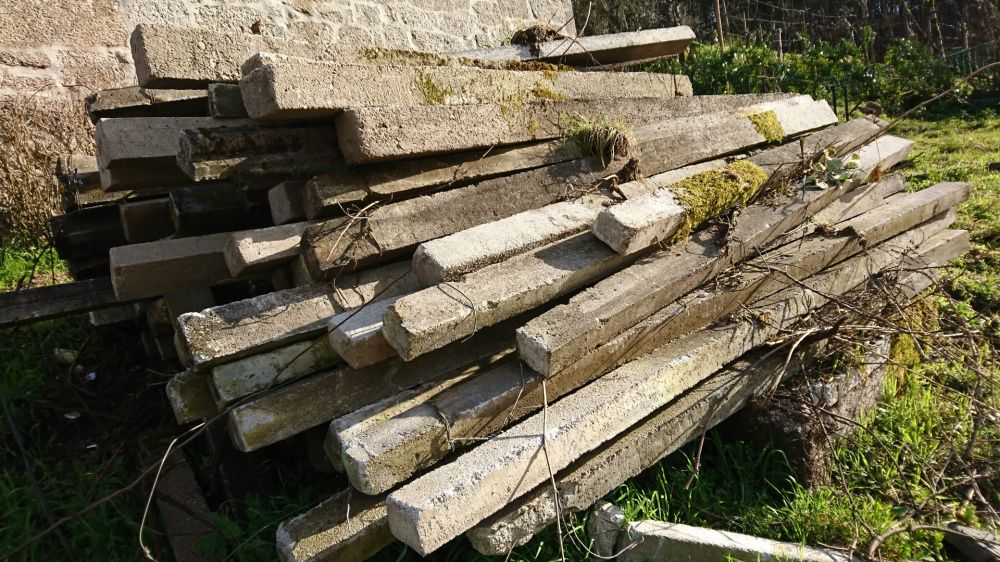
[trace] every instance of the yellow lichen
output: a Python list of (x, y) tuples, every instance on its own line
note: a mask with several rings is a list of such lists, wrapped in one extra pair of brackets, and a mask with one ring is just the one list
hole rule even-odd
[(548, 80), (554, 82), (558, 77), (558, 72), (555, 70), (549, 69), (551, 70), (543, 70), (543, 77)]
[(706, 221), (724, 213), (734, 207), (744, 206), (768, 179), (767, 173), (759, 166), (746, 160), (740, 160), (730, 164), (723, 169), (702, 172), (675, 184), (669, 188), (679, 203), (686, 211), (682, 224), (674, 236), (673, 243), (687, 238), (693, 230)]
[(748, 118), (760, 134), (770, 143), (777, 143), (783, 140), (785, 134), (775, 112), (772, 110), (749, 115)]
[(567, 95), (555, 91), (543, 83), (536, 83), (532, 91), (533, 96), (537, 99), (555, 101), (560, 101), (568, 99)]
[(571, 148), (583, 156), (599, 155), (605, 165), (616, 159), (627, 156), (634, 142), (634, 138), (631, 130), (623, 121), (613, 121), (604, 116), (592, 118), (577, 114), (570, 116), (563, 115), (562, 120), (563, 140)]
[(455, 93), (453, 89), (442, 85), (428, 72), (418, 72), (413, 81), (413, 84), (421, 96), (423, 103), (430, 105), (440, 105), (444, 104), (448, 97)]

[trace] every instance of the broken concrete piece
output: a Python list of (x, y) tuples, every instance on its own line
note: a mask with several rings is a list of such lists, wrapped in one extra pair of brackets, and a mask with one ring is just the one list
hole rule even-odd
[(339, 471), (344, 472), (342, 454), (347, 449), (369, 441), (369, 436), (379, 425), (432, 399), (463, 381), (479, 376), (478, 373), (463, 377), (455, 377), (422, 385), (413, 389), (409, 389), (331, 421), (324, 443), (324, 449), (333, 466)]
[(209, 115), (216, 118), (244, 118), (248, 116), (243, 100), (240, 88), (237, 84), (216, 83), (214, 84), (209, 84), (207, 90), (208, 94), (207, 98), (208, 104)]
[(409, 363), (396, 359), (361, 369), (346, 367), (325, 372), (293, 383), (238, 406), (230, 411), (228, 421), (231, 436), (238, 449), (247, 452), (272, 444), (383, 399), (400, 391), (440, 378), (458, 377), (480, 371), (510, 355), (513, 348), (512, 329), (508, 327), (484, 330), (473, 340)]
[(346, 161), (351, 164), (406, 159), (420, 156), (485, 148), (563, 137), (565, 126), (590, 121), (595, 122), (620, 123), (635, 129), (661, 121), (693, 117), (697, 115), (734, 109), (768, 101), (796, 99), (787, 95), (707, 96), (619, 100), (573, 101), (554, 101), (529, 104), (514, 112), (502, 104), (448, 105), (401, 107), (388, 111), (383, 108), (354, 108), (340, 113), (336, 119), (338, 140)]
[(329, 284), (312, 285), (268, 294), (181, 316), (178, 321), (184, 347), (194, 366), (201, 368), (222, 363), (324, 335), (329, 317), (362, 305), (372, 300), (410, 292), (419, 288), (419, 282), (411, 272), (409, 262), (400, 262), (354, 273), (344, 273), (336, 281)]
[(176, 375), (167, 382), (166, 393), (178, 423), (183, 424), (211, 417), (218, 412), (215, 402), (212, 398), (208, 378), (203, 374), (186, 371)]
[(268, 201), (272, 219), (275, 225), (280, 225), (303, 221), (306, 217), (305, 209), (303, 203), (303, 195), (307, 182), (302, 180), (290, 180), (281, 183), (268, 191)]
[(299, 255), (302, 236), (310, 223), (303, 222), (233, 233), (225, 247), (225, 259), (230, 272), (235, 277), (277, 268), (291, 261)]
[(558, 472), (585, 453), (611, 439), (742, 354), (763, 342), (834, 295), (841, 295), (882, 269), (902, 259), (900, 251), (880, 246), (867, 255), (852, 258), (808, 280), (803, 287), (791, 288), (752, 306), (752, 310), (771, 319), (770, 324), (742, 321), (723, 327), (696, 332), (616, 370), (476, 448), (390, 494), (387, 499), (390, 527), (395, 536), (424, 556), (549, 478), (550, 471)]
[(429, 286), (443, 282), (456, 280), (465, 274), (550, 243), (587, 230), (601, 209), (603, 204), (611, 204), (612, 199), (602, 196), (591, 196), (576, 200), (557, 203), (471, 228), (448, 236), (423, 243), (417, 249), (413, 259), (414, 270), (423, 283)]
[(341, 361), (326, 339), (321, 336), (314, 339), (302, 341), (258, 354), (240, 358), (211, 368), (211, 388), (214, 399), (220, 407), (276, 385), (298, 379), (321, 370), (330, 368)]
[(588, 535), (594, 542), (597, 555), (603, 558), (614, 558), (617, 552), (618, 539), (621, 534), (626, 523), (625, 513), (616, 506), (606, 501), (599, 501), (593, 507), (587, 519), (586, 529)]
[(545, 42), (536, 46), (516, 45), (459, 52), (453, 55), (483, 60), (501, 60), (542, 61), (585, 67), (627, 64), (636, 64), (682, 53), (695, 38), (694, 32), (687, 26), (673, 27), (610, 34), (559, 39)]
[(276, 544), (279, 557), (282, 562), (326, 562), (332, 560), (347, 562), (363, 562), (394, 541), (388, 527), (384, 497), (370, 497), (348, 489), (324, 501), (317, 506), (280, 524), (277, 529)]
[(314, 175), (330, 172), (342, 166), (334, 127), (321, 125), (248, 125), (246, 120), (217, 120), (216, 123), (234, 122), (245, 124), (212, 128), (186, 127), (174, 136), (174, 148), (178, 166), (194, 181), (216, 180), (234, 177), (271, 176), (285, 176), (306, 179)]
[(209, 115), (206, 91), (202, 89), (186, 90), (145, 89), (137, 86), (125, 87), (100, 91), (87, 97), (85, 104), (87, 113), (91, 121), (95, 123), (100, 119), (110, 118), (163, 117), (205, 117)]
[(159, 296), (179, 291), (216, 285), (233, 278), (225, 262), (224, 249), (230, 237), (229, 233), (173, 239), (117, 247), (110, 250), (111, 275), (116, 297), (122, 301)]
[[(711, 234), (696, 233), (685, 247), (666, 249), (576, 295), (565, 305), (559, 306), (528, 323), (518, 331), (519, 355), (535, 370), (545, 375), (554, 374), (648, 316), (778, 237), (850, 190), (856, 184), (850, 183), (825, 190), (802, 189), (784, 206), (772, 208), (754, 205), (745, 209), (731, 234), (732, 241), (723, 250)], [(841, 145), (866, 134), (865, 129), (877, 130), (877, 125), (862, 121), (845, 124), (814, 135), (821, 138), (842, 139)], [(871, 160), (857, 171), (857, 177), (863, 179), (880, 164), (878, 160)], [(896, 152), (888, 151), (891, 163), (898, 162)], [(873, 149), (864, 151), (866, 155), (879, 152)]]
[(174, 234), (174, 225), (171, 217), (172, 209), (169, 198), (158, 198), (145, 200), (119, 203), (122, 229), (126, 240), (132, 244), (136, 243), (149, 242), (165, 238)]
[(408, 360), (462, 339), (484, 326), (489, 326), (527, 311), (595, 282), (628, 265), (639, 257), (621, 256), (600, 243), (591, 233), (585, 232), (527, 254), (475, 271), (454, 282), (447, 282), (398, 299), (384, 315), (383, 335), (401, 357)]
[(617, 558), (623, 562), (640, 562), (669, 559), (679, 562), (727, 562), (734, 559), (755, 560), (763, 562), (778, 562), (789, 560), (804, 562), (858, 562), (856, 558), (830, 550), (823, 550), (801, 545), (770, 540), (731, 532), (656, 521), (641, 521), (629, 524), (626, 530), (622, 554)]
[(360, 368), (375, 364), (395, 356), (395, 352), (382, 335), (382, 319), (387, 309), (401, 297), (395, 296), (370, 303), (358, 310), (345, 312), (333, 317), (329, 321), (329, 340), (333, 350), (353, 368)]
[[(450, 67), (354, 64), (283, 57), (268, 64), (264, 64), (244, 75), (240, 83), (244, 103), (250, 116), (258, 120), (330, 118), (347, 108), (430, 106), (496, 103), (507, 105), (514, 112), (523, 105), (546, 100), (596, 100), (640, 98), (673, 98), (690, 83), (687, 77), (655, 73), (524, 71), (497, 70), (458, 66)], [(368, 86), (377, 79), (379, 88)]]

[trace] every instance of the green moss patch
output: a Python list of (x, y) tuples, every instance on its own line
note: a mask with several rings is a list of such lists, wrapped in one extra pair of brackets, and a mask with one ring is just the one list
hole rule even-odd
[(737, 206), (744, 206), (766, 181), (769, 175), (759, 166), (746, 160), (740, 160), (730, 164), (723, 169), (703, 172), (675, 184), (669, 188), (679, 203), (686, 211), (684, 220), (674, 237), (674, 242), (686, 239), (694, 229), (709, 219), (720, 215)]
[(413, 84), (422, 97), (424, 103), (428, 105), (441, 105), (445, 103), (447, 97), (454, 94), (454, 90), (441, 84), (428, 72), (419, 72), (413, 81)]
[(780, 142), (784, 139), (785, 134), (775, 112), (773, 110), (749, 115), (748, 118), (760, 134), (770, 143), (776, 143)]

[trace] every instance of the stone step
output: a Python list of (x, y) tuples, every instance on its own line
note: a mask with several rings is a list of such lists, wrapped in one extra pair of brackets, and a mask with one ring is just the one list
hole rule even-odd
[(295, 176), (304, 179), (343, 167), (337, 145), (336, 134), (333, 126), (311, 125), (256, 125), (249, 125), (209, 128), (188, 128), (179, 132), (173, 142), (180, 145), (176, 155), (178, 166), (194, 181), (218, 180), (232, 177), (280, 175)]
[(326, 322), (330, 317), (373, 300), (413, 291), (419, 288), (419, 282), (410, 272), (410, 263), (399, 262), (367, 270), (342, 274), (334, 283), (306, 286), (272, 293), (180, 316), (178, 320), (183, 347), (182, 354), (189, 357), (193, 366), (199, 369), (228, 362), (324, 335), (327, 329)]
[[(890, 150), (893, 140), (880, 139), (860, 151), (866, 159), (858, 173), (858, 181), (824, 190), (800, 189), (787, 205), (772, 209), (754, 205), (744, 210), (729, 235), (731, 242), (717, 241), (715, 232), (698, 232), (686, 246), (666, 248), (634, 266), (604, 280), (576, 295), (567, 303), (531, 321), (518, 331), (519, 353), (529, 366), (545, 375), (554, 374), (677, 298), (710, 279), (796, 226), (852, 189), (881, 164), (888, 167), (897, 163), (906, 152)], [(866, 134), (849, 123), (814, 135), (835, 138), (843, 131), (848, 131), (847, 140)], [(876, 158), (880, 148), (885, 148), (886, 160)], [(868, 124), (875, 130), (878, 125)]]
[(405, 390), (438, 379), (463, 376), (488, 369), (497, 362), (509, 356), (513, 349), (513, 326), (497, 327), (481, 331), (472, 340), (407, 363), (398, 358), (361, 369), (344, 367), (299, 380), (244, 403), (230, 410), (228, 420), (230, 434), (237, 448), (247, 453), (283, 440)]
[(101, 119), (114, 118), (159, 117), (209, 117), (208, 95), (204, 89), (179, 90), (161, 89), (146, 89), (135, 85), (121, 88), (102, 90), (87, 97), (85, 103), (87, 113), (91, 121), (95, 123)]
[(873, 251), (841, 263), (808, 280), (805, 287), (794, 287), (755, 304), (750, 309), (771, 319), (768, 324), (745, 321), (696, 332), (616, 370), (445, 465), (417, 479), (387, 496), (390, 527), (394, 536), (425, 556), (544, 482), (577, 459), (614, 438), (747, 351), (763, 343), (834, 296), (842, 294), (868, 279), (873, 273), (900, 262), (904, 255), (896, 249), (880, 247), (884, 251)]
[(537, 101), (558, 100), (601, 100), (639, 98), (670, 98), (680, 95), (691, 95), (690, 81), (685, 77), (655, 73), (536, 71), (496, 70), (457, 66), (450, 67), (355, 64), (284, 57), (261, 65), (243, 76), (240, 83), (244, 103), (251, 118), (261, 120), (330, 118), (348, 108), (403, 107), (498, 103), (513, 111)]
[[(610, 492), (622, 482), (637, 475), (743, 407), (750, 396), (773, 388), (775, 374), (785, 363), (786, 354), (778, 354), (762, 363), (756, 358), (743, 359), (689, 391), (647, 420), (603, 447), (583, 456), (555, 477), (562, 511), (581, 511)], [(552, 486), (545, 483), (470, 529), (467, 535), (476, 549), (486, 555), (501, 555), (526, 542), (535, 534), (554, 522), (556, 517)], [(946, 231), (925, 242), (921, 249), (924, 261), (931, 267), (946, 263), (968, 249), (968, 233), (961, 231)], [(912, 297), (930, 283), (930, 278), (921, 272), (917, 272), (902, 284)]]
[(588, 121), (619, 123), (633, 129), (661, 121), (727, 110), (770, 101), (796, 98), (787, 94), (755, 94), (747, 96), (680, 96), (670, 99), (655, 98), (620, 100), (575, 101), (553, 101), (528, 104), (514, 111), (502, 104), (448, 105), (418, 106), (391, 108), (353, 108), (339, 114), (336, 119), (338, 138), (346, 161), (351, 164), (408, 159), (436, 154), (465, 151), (562, 137), (566, 126), (573, 126)]
[[(472, 185), (378, 207), (362, 216), (333, 219), (308, 229), (304, 237), (303, 251), (311, 276), (320, 279), (344, 267), (367, 264), (408, 254), (420, 243), (522, 212), (544, 206), (607, 182), (609, 176), (618, 173), (626, 163), (621, 159), (604, 163), (600, 157), (591, 157), (483, 181)], [(756, 114), (761, 112), (788, 124), (789, 133), (802, 131), (801, 126), (821, 127), (836, 120), (825, 102), (814, 102), (806, 95), (739, 109), (738, 113), (728, 110), (675, 120), (636, 132), (629, 156), (637, 158), (644, 173), (655, 174), (696, 162), (741, 151), (768, 141), (745, 113)]]
[[(700, 329), (737, 310), (742, 303), (759, 299), (789, 287), (789, 273), (799, 277), (814, 273), (834, 262), (862, 251), (865, 243), (878, 243), (953, 207), (968, 194), (968, 185), (942, 184), (923, 197), (913, 197), (898, 209), (879, 209), (843, 225), (844, 230), (854, 229), (855, 237), (819, 238), (776, 250), (751, 261), (738, 272), (739, 285), (722, 291), (702, 291), (683, 297), (632, 329), (599, 353), (579, 358), (571, 371), (564, 371), (549, 379), (548, 398), (555, 400), (587, 383), (608, 370), (694, 330)], [(528, 414), (541, 405), (540, 376), (519, 365), (500, 368), (461, 385), (437, 398), (429, 405), (419, 407), (386, 421), (358, 442), (360, 446), (344, 450), (342, 462), (353, 486), (366, 493), (381, 493), (438, 461), (449, 451), (448, 438), (481, 438)], [(894, 243), (914, 245), (948, 226), (955, 218), (947, 216), (898, 237)]]
[(558, 39), (531, 46), (516, 45), (459, 52), (454, 55), (483, 60), (503, 60), (542, 61), (581, 67), (635, 64), (678, 54), (684, 51), (696, 37), (693, 31), (687, 26), (674, 27), (601, 35)]

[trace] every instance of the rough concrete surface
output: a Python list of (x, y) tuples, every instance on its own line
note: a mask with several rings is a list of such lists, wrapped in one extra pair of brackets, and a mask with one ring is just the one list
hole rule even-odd
[(222, 406), (281, 383), (288, 382), (336, 365), (340, 359), (324, 337), (319, 336), (314, 339), (302, 341), (218, 365), (211, 369), (212, 393), (217, 403)]
[(157, 198), (148, 200), (124, 202), (119, 204), (122, 229), (126, 240), (131, 244), (155, 241), (174, 234), (174, 227), (171, 217), (171, 206), (169, 198)]
[(225, 262), (223, 250), (230, 237), (228, 233), (195, 237), (171, 239), (112, 248), (110, 252), (111, 275), (116, 297), (123, 301), (158, 296), (183, 290), (212, 286), (233, 278)]
[(694, 32), (687, 26), (675, 27), (552, 40), (538, 45), (537, 52), (530, 46), (516, 45), (460, 52), (455, 55), (484, 60), (520, 60), (525, 61), (538, 60), (576, 66), (602, 66), (645, 61), (680, 54), (695, 38)]
[(400, 262), (368, 270), (343, 274), (334, 283), (311, 285), (272, 293), (180, 316), (178, 320), (186, 354), (200, 368), (255, 354), (321, 335), (326, 331), (326, 320), (331, 316), (362, 305), (376, 298), (383, 298), (419, 289), (419, 283), (409, 271), (409, 262)]
[(232, 233), (225, 247), (225, 260), (230, 271), (234, 277), (272, 269), (287, 263), (299, 255), (299, 248), (303, 234), (310, 223), (301, 222), (272, 227), (236, 232)]
[[(774, 324), (764, 325), (743, 321), (725, 327), (696, 332), (618, 369), (483, 444), (474, 450), (402, 487), (387, 497), (390, 526), (395, 536), (425, 556), (549, 478), (549, 468), (557, 472), (587, 452), (614, 437), (740, 355), (771, 338), (781, 326), (786, 326), (833, 296), (844, 293), (868, 278), (873, 273), (901, 259), (899, 252), (889, 249), (848, 260), (809, 280), (807, 286), (786, 290), (753, 306), (756, 311), (769, 316)], [(540, 454), (544, 434), (545, 454)]]
[(335, 495), (309, 510), (278, 525), (276, 537), (278, 555), (282, 562), (326, 562), (335, 560), (345, 562), (360, 562), (367, 559), (394, 541), (388, 527), (384, 497), (369, 497), (349, 489)]
[(307, 182), (302, 180), (289, 180), (281, 183), (268, 191), (268, 202), (274, 224), (279, 225), (303, 221), (306, 217), (303, 201), (304, 192)]
[[(429, 105), (460, 105), (482, 103), (502, 103), (513, 109), (540, 100), (580, 100), (650, 98), (672, 98), (679, 94), (675, 75), (647, 73), (622, 73), (496, 70), (457, 66), (448, 67), (353, 64), (286, 58), (259, 67), (245, 75), (240, 82), (243, 100), (249, 115), (255, 119), (292, 119), (332, 117), (347, 108), (399, 107)], [(379, 87), (369, 87), (376, 80)]]
[(727, 562), (734, 559), (756, 560), (762, 562), (779, 562), (789, 560), (804, 562), (854, 562), (858, 559), (833, 551), (813, 548), (807, 546), (780, 542), (736, 533), (692, 526), (648, 520), (630, 523), (625, 531), (627, 544), (633, 545), (617, 558), (623, 562), (642, 562), (667, 559), (679, 562)]
[(328, 323), (329, 329), (328, 337), (332, 347), (351, 367), (358, 368), (372, 365), (395, 356), (395, 352), (382, 335), (382, 319), (387, 309), (402, 296), (395, 296), (373, 302), (356, 311), (347, 311), (331, 318)]

